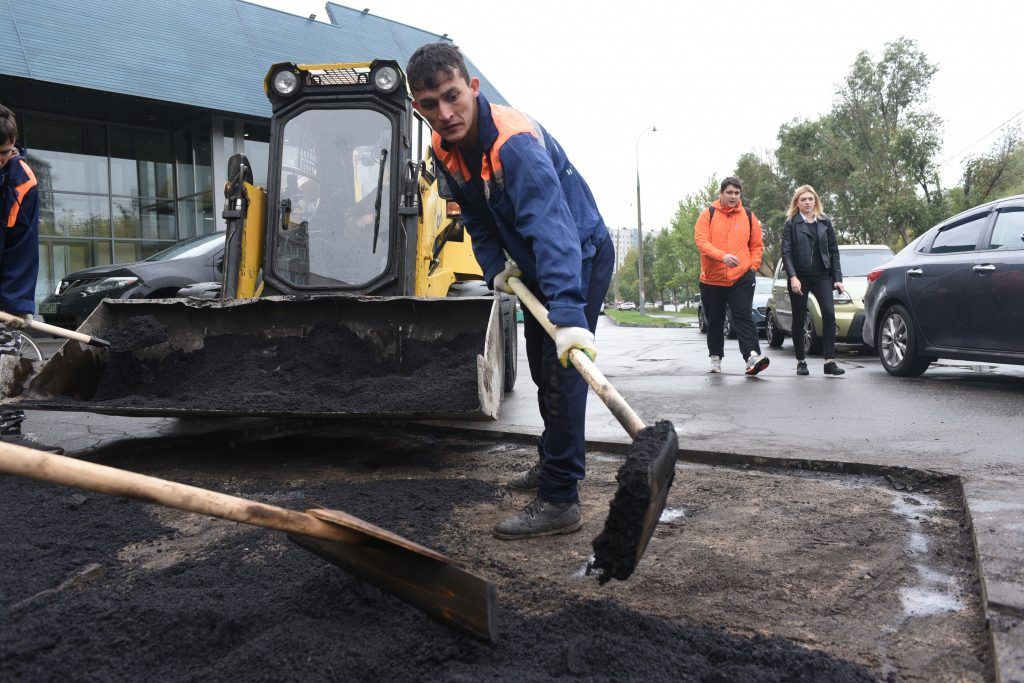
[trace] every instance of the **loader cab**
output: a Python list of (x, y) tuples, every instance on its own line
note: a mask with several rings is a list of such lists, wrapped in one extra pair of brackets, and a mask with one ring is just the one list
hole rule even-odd
[(317, 65), (277, 64), (269, 71), (265, 85), (272, 107), (263, 280), (268, 291), (288, 294), (345, 292), (378, 295), (413, 295), (417, 225), (414, 164), (410, 156), (411, 107), (402, 71), (395, 62), (377, 60), (365, 63)]

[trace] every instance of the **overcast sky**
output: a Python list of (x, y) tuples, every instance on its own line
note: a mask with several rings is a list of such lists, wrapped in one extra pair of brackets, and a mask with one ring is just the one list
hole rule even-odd
[[(453, 38), (512, 105), (532, 115), (559, 140), (590, 185), (609, 227), (636, 227), (637, 153), (638, 149), (644, 230), (658, 230), (670, 222), (679, 199), (698, 190), (711, 175), (728, 175), (741, 153), (774, 150), (779, 126), (795, 118), (812, 119), (830, 110), (837, 89), (859, 52), (866, 50), (877, 61), (885, 44), (903, 36), (911, 37), (939, 69), (932, 82), (929, 105), (944, 120), (943, 182), (957, 183), (963, 156), (987, 151), (1009, 118), (1019, 124), (1024, 108), (1024, 51), (1020, 37), (1024, 2), (912, 0), (786, 2), (735, 0), (689, 4), (681, 1), (523, 0), (503, 6), (472, 0), (364, 0), (371, 13)], [(322, 0), (255, 0), (259, 4), (328, 22)], [(658, 132), (644, 133), (637, 147), (638, 136), (653, 124)]]

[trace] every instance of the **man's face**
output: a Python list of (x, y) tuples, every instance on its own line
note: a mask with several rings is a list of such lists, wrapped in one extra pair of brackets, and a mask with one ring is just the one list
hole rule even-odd
[(414, 108), (423, 115), (431, 126), (445, 142), (458, 144), (466, 141), (468, 134), (476, 134), (476, 96), (479, 92), (479, 81), (475, 76), (468, 84), (455, 69), (446, 74), (438, 73), (438, 87), (413, 91)]
[(8, 140), (0, 143), (0, 166), (4, 166), (10, 159), (18, 153), (15, 140)]
[(740, 203), (741, 195), (741, 190), (735, 186), (729, 185), (720, 193), (720, 202), (723, 207), (735, 207)]

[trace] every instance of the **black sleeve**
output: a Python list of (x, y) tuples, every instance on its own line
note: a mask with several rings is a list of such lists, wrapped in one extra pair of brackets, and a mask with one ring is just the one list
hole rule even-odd
[(792, 219), (788, 219), (783, 226), (781, 253), (785, 269), (788, 278), (795, 276), (795, 272), (792, 249), (792, 234), (793, 226)]
[(834, 229), (834, 227), (830, 221), (826, 232), (827, 236), (828, 246), (831, 264), (831, 272), (833, 283), (842, 282), (843, 278), (841, 268), (840, 256)]

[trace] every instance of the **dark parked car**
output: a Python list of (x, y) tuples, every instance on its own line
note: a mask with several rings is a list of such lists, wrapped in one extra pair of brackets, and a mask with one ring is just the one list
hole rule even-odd
[[(767, 305), (772, 289), (772, 278), (757, 276), (755, 280), (755, 291), (752, 306), (752, 317), (758, 336), (764, 336), (766, 320), (765, 314)], [(698, 296), (697, 305), (698, 328), (701, 333), (707, 333), (707, 322), (702, 303)], [(727, 306), (724, 327), (725, 336), (731, 339), (736, 337), (733, 329), (731, 309)]]
[(961, 213), (933, 227), (898, 253), (892, 260), (868, 274), (869, 285), (865, 299), (864, 341), (875, 347), (887, 372), (899, 376), (920, 376), (938, 358), (1024, 364), (1024, 194), (992, 202)]
[(103, 299), (156, 298), (174, 297), (181, 288), (197, 283), (221, 280), (225, 237), (225, 232), (218, 232), (186, 240), (139, 262), (92, 267), (71, 273), (63, 278), (54, 293), (39, 304), (39, 312), (46, 323), (76, 329)]

